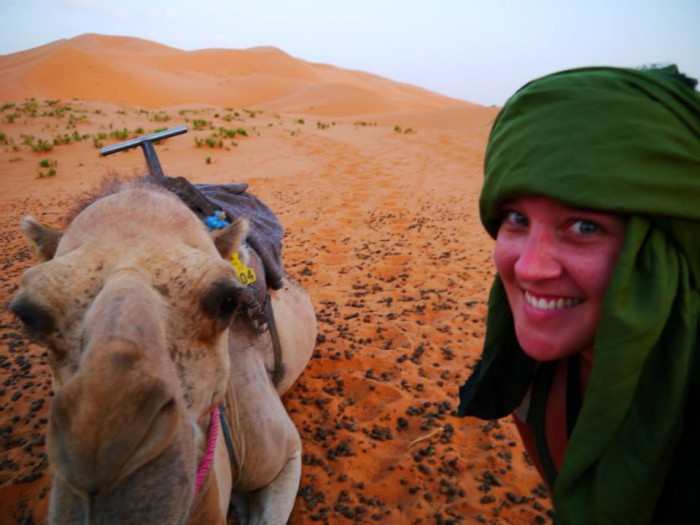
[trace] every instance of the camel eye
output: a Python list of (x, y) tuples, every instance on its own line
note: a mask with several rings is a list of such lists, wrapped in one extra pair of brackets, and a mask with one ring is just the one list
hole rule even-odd
[(54, 319), (44, 308), (25, 298), (19, 297), (12, 301), (8, 309), (15, 314), (24, 325), (30, 336), (35, 337), (48, 333), (54, 328)]
[(206, 294), (202, 302), (203, 308), (207, 315), (223, 323), (228, 323), (239, 308), (241, 301), (241, 290), (229, 281), (217, 281)]
[(219, 309), (219, 315), (229, 317), (233, 315), (237, 308), (238, 302), (238, 294), (237, 293), (233, 294), (227, 295), (222, 299)]

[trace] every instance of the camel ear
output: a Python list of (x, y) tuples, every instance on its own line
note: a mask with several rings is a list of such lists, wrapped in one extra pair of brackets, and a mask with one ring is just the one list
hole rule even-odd
[(217, 249), (222, 258), (227, 260), (231, 258), (233, 252), (238, 251), (240, 246), (246, 238), (249, 230), (249, 221), (245, 218), (238, 218), (225, 228), (212, 232), (212, 236)]
[(32, 250), (36, 258), (42, 261), (48, 261), (54, 257), (58, 244), (64, 232), (52, 228), (39, 222), (31, 216), (25, 216), (20, 223), (20, 229), (26, 238), (30, 241)]

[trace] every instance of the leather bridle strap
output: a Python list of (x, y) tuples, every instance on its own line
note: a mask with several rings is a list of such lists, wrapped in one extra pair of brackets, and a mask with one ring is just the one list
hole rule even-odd
[(272, 306), (271, 298), (269, 294), (267, 294), (265, 300), (265, 313), (273, 347), (274, 359), (274, 365), (272, 375), (273, 385), (278, 386), (283, 374), (282, 365), (282, 353), (281, 344)]

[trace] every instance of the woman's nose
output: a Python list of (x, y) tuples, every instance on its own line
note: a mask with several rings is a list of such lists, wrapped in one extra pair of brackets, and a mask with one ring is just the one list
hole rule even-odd
[(531, 230), (522, 245), (521, 250), (515, 264), (515, 273), (517, 278), (524, 281), (534, 281), (555, 278), (561, 275), (562, 267), (559, 261), (555, 240), (551, 233), (537, 230)]

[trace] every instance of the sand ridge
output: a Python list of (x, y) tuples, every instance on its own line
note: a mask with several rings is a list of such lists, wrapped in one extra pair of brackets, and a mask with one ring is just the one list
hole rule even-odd
[[(474, 105), (435, 94), (414, 86), (392, 82), (377, 76), (357, 71), (350, 71), (323, 64), (315, 64), (294, 58), (276, 48), (262, 47), (245, 50), (210, 49), (187, 52), (139, 39), (88, 34), (45, 45), (34, 49), (0, 57), (0, 93), (5, 101), (31, 97), (48, 98), (75, 98), (91, 100), (106, 100), (152, 108), (165, 107), (185, 103), (202, 103), (225, 106), (273, 108), (283, 103), (279, 100), (290, 96), (301, 109), (320, 115), (337, 115), (338, 105), (325, 109), (317, 107), (316, 97), (351, 90), (357, 95), (353, 101), (346, 101), (345, 114), (356, 114), (403, 109), (431, 109)], [(361, 95), (373, 101), (368, 108)]]
[[(76, 198), (113, 172), (128, 178), (145, 172), (145, 163), (138, 149), (101, 159), (97, 147), (184, 123), (190, 131), (156, 146), (165, 172), (199, 182), (243, 181), (276, 212), (285, 228), (284, 259), (287, 270), (309, 290), (320, 322), (318, 342), (310, 365), (284, 401), (303, 438), (303, 477), (290, 523), (541, 523), (550, 521), (548, 496), (524, 453), (512, 423), (456, 418), (457, 391), (477, 359), (483, 341), (487, 294), (493, 271), (491, 256), (493, 244), (479, 225), (477, 203), (486, 138), (497, 109), (456, 101), (383, 79), (374, 83), (376, 97), (353, 98), (359, 86), (342, 81), (341, 76), (367, 81), (361, 72), (337, 72), (338, 87), (320, 74), (333, 67), (290, 63), (285, 83), (302, 80), (309, 91), (329, 94), (326, 105), (301, 91), (268, 107), (231, 102), (176, 99), (154, 108), (141, 99), (55, 95), (53, 79), (36, 65), (63, 42), (0, 58), (0, 182), (0, 237), (3, 241), (0, 303), (6, 304), (16, 291), (21, 273), (34, 263), (16, 225), (26, 213), (57, 226)], [(18, 322), (3, 308), (0, 323), (0, 523), (40, 523), (45, 516), (50, 480), (43, 438), (52, 398), (46, 351), (27, 340)], [(191, 71), (180, 72), (173, 48), (134, 39), (90, 35), (77, 39), (92, 55), (111, 85), (121, 81), (120, 93), (137, 94), (142, 86), (132, 78), (107, 75), (110, 54), (143, 54), (143, 65), (155, 60), (162, 71), (153, 72), (153, 86), (163, 90), (162, 79), (198, 83)], [(275, 49), (247, 50), (284, 61), (294, 60)], [(326, 108), (327, 115), (304, 110), (304, 103)], [(29, 68), (43, 83), (25, 83)], [(209, 82), (209, 73), (202, 73), (202, 88)], [(269, 93), (278, 88), (269, 78)]]

